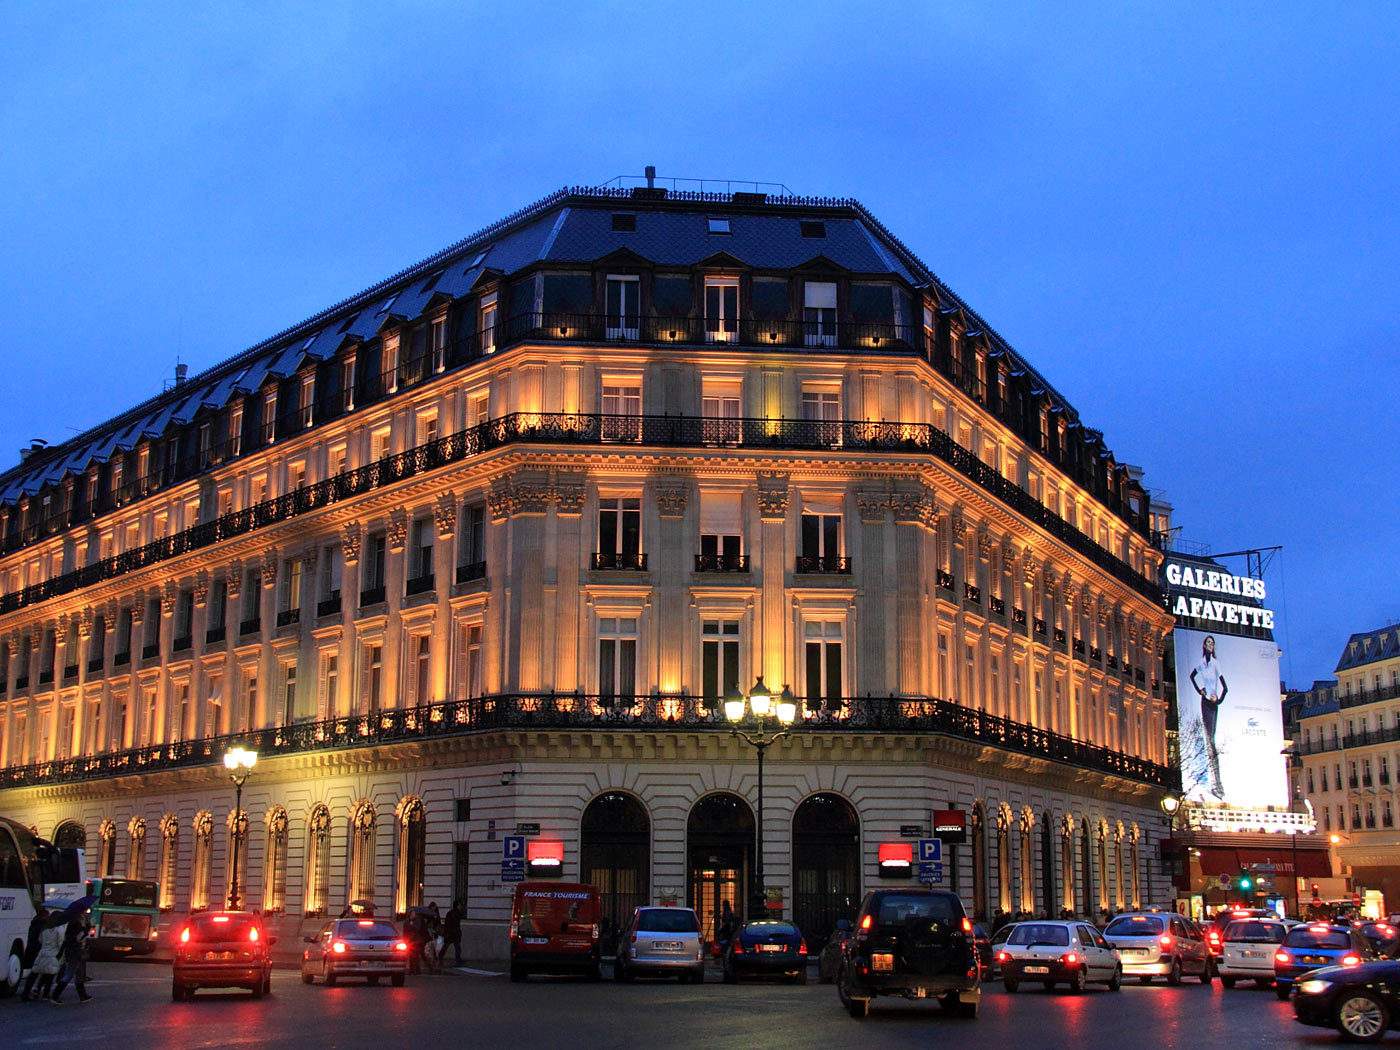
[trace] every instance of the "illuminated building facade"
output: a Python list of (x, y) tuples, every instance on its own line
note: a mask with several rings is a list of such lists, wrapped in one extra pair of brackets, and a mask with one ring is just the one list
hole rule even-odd
[[(963, 810), (970, 827), (945, 876), (977, 911), (1117, 908), (1170, 894), (1154, 864), (1159, 798), (1172, 788), (1160, 667), (1167, 612), (1162, 609), (1144, 490), (1060, 394), (856, 201), (634, 189), (564, 190), (57, 447), (34, 447), (0, 482), (0, 810), (86, 847), (96, 869), (156, 877), (171, 909), (216, 905), (227, 889), (230, 842), (246, 843), (242, 897), (293, 922), (364, 898), (392, 908), (465, 899), (469, 947), (499, 953), (515, 868), (502, 854), (515, 830), (563, 845), (565, 875), (600, 883), (613, 916), (654, 898), (693, 902), (709, 920), (724, 899), (743, 911), (759, 847), (770, 901), (819, 939), (873, 880), (880, 843), (928, 834), (933, 809)], [(755, 830), (755, 752), (730, 734), (719, 701), (759, 681), (797, 697), (799, 724), (768, 752), (762, 828)], [(261, 753), (237, 819), (219, 758), (235, 742)]]

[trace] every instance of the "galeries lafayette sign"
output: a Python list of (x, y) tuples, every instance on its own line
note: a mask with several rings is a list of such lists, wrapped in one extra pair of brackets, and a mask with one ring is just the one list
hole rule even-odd
[(1230, 600), (1237, 597), (1262, 601), (1266, 595), (1265, 581), (1259, 578), (1233, 575), (1225, 572), (1171, 562), (1165, 568), (1166, 581), (1174, 589), (1186, 589), (1207, 592), (1207, 596), (1176, 594), (1172, 601), (1172, 614), (1179, 617), (1189, 617), (1227, 624), (1273, 629), (1275, 613), (1271, 610)]

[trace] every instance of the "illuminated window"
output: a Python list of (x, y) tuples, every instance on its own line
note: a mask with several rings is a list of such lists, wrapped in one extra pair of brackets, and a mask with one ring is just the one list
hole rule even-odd
[(605, 617), (598, 620), (598, 695), (606, 707), (615, 699), (631, 700), (636, 694), (637, 640), (637, 619), (633, 617)]
[(809, 711), (819, 711), (824, 707), (828, 710), (839, 710), (842, 705), (843, 691), (843, 625), (835, 621), (806, 621), (803, 626), (804, 661), (806, 706)]
[(599, 499), (599, 543), (596, 564), (597, 568), (641, 568), (640, 541), (640, 499), (633, 497), (612, 497)]
[(606, 290), (606, 337), (613, 340), (636, 340), (639, 335), (640, 317), (639, 278), (635, 276), (617, 275), (608, 275)]
[(810, 347), (834, 347), (837, 341), (836, 316), (836, 283), (807, 281), (805, 285), (804, 302), (804, 344)]
[(479, 328), (481, 343), (481, 353), (486, 354), (494, 353), (497, 347), (497, 337), (498, 313), (497, 294), (493, 292), (484, 297), (481, 302), (479, 313)]
[(727, 696), (739, 689), (740, 638), (738, 621), (724, 620), (705, 620), (702, 625), (702, 695), (707, 705), (716, 706)]
[(605, 383), (602, 389), (602, 438), (606, 441), (617, 441), (636, 442), (641, 440), (641, 388), (639, 384)]
[(738, 301), (739, 283), (737, 278), (717, 277), (705, 277), (705, 317), (706, 339), (710, 342), (732, 342), (738, 337)]

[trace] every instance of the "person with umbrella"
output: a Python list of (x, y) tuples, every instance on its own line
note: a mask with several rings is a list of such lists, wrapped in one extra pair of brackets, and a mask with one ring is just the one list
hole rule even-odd
[(88, 910), (95, 897), (85, 897), (74, 903), (63, 914), (69, 916), (60, 951), (62, 964), (50, 998), (51, 1003), (60, 1004), (62, 993), (70, 982), (75, 983), (80, 1003), (85, 1003), (93, 998), (86, 990), (86, 964), (89, 928), (88, 921)]

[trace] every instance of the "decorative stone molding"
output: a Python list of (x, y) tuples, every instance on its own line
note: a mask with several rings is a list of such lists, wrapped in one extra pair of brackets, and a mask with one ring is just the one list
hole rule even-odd
[(261, 580), (264, 588), (272, 587), (276, 583), (279, 563), (276, 548), (271, 548), (266, 553), (261, 568)]
[(239, 809), (230, 812), (226, 822), (229, 831), (237, 835), (241, 843), (246, 843), (249, 823), (247, 810)]
[(433, 509), (436, 528), (439, 537), (444, 538), (452, 536), (455, 532), (457, 520), (457, 498), (455, 493), (447, 492), (440, 497)]
[(512, 504), (512, 487), (509, 481), (502, 479), (494, 483), (487, 495), (488, 508), (493, 519), (500, 520), (510, 516)]
[(361, 528), (358, 522), (353, 522), (348, 524), (342, 529), (341, 544), (342, 561), (347, 564), (357, 562), (360, 556), (362, 538), (361, 533)]
[(403, 548), (406, 542), (407, 534), (407, 512), (403, 509), (398, 509), (391, 513), (386, 529), (386, 541), (390, 550), (399, 550)]
[(979, 554), (982, 558), (990, 560), (992, 556), (994, 546), (994, 542), (988, 530), (985, 527), (978, 530), (977, 537), (977, 543)]
[(289, 821), (287, 811), (281, 805), (273, 807), (266, 815), (265, 821), (269, 834), (276, 836), (284, 836), (288, 829)]
[(192, 823), (197, 837), (207, 841), (212, 837), (213, 825), (213, 820), (211, 812), (207, 810), (201, 810), (195, 816)]
[(204, 606), (207, 602), (210, 584), (210, 576), (208, 572), (201, 570), (196, 575), (194, 589), (194, 601), (197, 606)]
[(173, 581), (167, 581), (164, 585), (161, 597), (161, 606), (163, 615), (169, 616), (173, 614), (178, 593), (178, 589), (176, 585)]
[(162, 838), (172, 842), (178, 839), (179, 829), (179, 821), (178, 816), (172, 813), (167, 813), (160, 819), (159, 828)]
[(311, 810), (308, 820), (308, 828), (311, 833), (320, 835), (329, 833), (331, 825), (331, 816), (328, 808), (324, 803), (319, 803)]
[(225, 578), (226, 593), (229, 599), (236, 599), (241, 595), (243, 583), (243, 567), (238, 561), (229, 566)]
[(54, 627), (55, 639), (57, 647), (61, 648), (66, 639), (70, 629), (70, 621), (67, 616), (63, 616), (56, 621)]
[(859, 520), (864, 523), (883, 523), (890, 505), (890, 500), (888, 492), (858, 489), (854, 494)]
[(18, 647), (18, 642), (15, 636), (11, 635), (0, 640), (0, 644), (4, 646), (9, 658), (13, 660), (17, 653)]
[(1007, 572), (1014, 576), (1016, 569), (1018, 559), (1018, 555), (1014, 547), (1009, 542), (1003, 546), (1002, 558), (1004, 566)]
[(966, 520), (963, 513), (962, 505), (958, 504), (951, 510), (949, 518), (951, 542), (959, 543), (963, 541), (966, 529)]
[(78, 621), (77, 627), (80, 637), (85, 640), (90, 637), (94, 623), (94, 615), (91, 607), (83, 610)]
[(757, 480), (756, 500), (761, 519), (780, 519), (786, 517), (790, 501), (789, 478), (788, 474), (764, 474), (760, 473)]
[(540, 478), (518, 481), (512, 485), (512, 514), (538, 515), (547, 513), (552, 496), (552, 488), (547, 479)]
[(680, 518), (684, 516), (689, 497), (689, 488), (682, 485), (658, 486), (654, 491), (654, 496), (660, 517), (665, 518)]
[(890, 508), (896, 522), (916, 522), (926, 526), (930, 525), (935, 508), (932, 493), (925, 487), (915, 489), (897, 489), (890, 494), (889, 500)]
[(138, 591), (132, 597), (132, 604), (130, 609), (131, 621), (133, 625), (139, 625), (143, 622), (145, 613), (145, 605), (143, 594)]
[(586, 495), (586, 489), (584, 475), (576, 471), (566, 471), (555, 476), (554, 493), (556, 504), (556, 514), (578, 515), (582, 513)]

